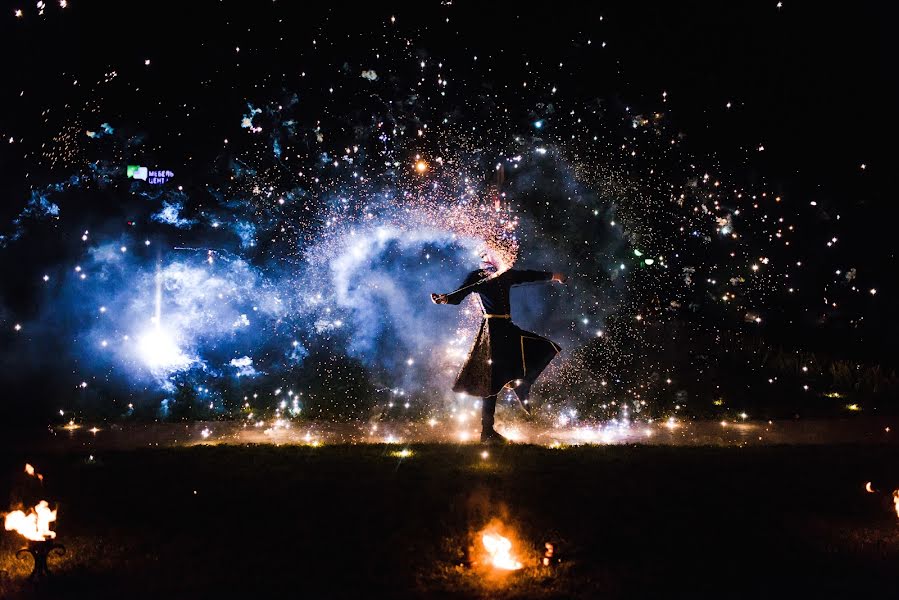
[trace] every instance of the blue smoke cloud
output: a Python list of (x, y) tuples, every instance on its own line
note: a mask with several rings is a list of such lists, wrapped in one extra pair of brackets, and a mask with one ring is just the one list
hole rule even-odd
[(0, 248), (11, 242), (20, 239), (24, 233), (29, 223), (56, 219), (60, 218), (60, 206), (49, 200), (50, 193), (62, 191), (63, 184), (56, 185), (48, 186), (40, 190), (33, 190), (25, 207), (13, 221), (13, 231), (8, 235), (0, 235)]
[(253, 359), (247, 356), (243, 356), (243, 357), (232, 359), (229, 364), (236, 369), (236, 377), (252, 377), (260, 373), (253, 367)]
[(171, 225), (178, 228), (189, 228), (197, 222), (196, 220), (188, 219), (181, 217), (180, 213), (183, 209), (183, 204), (180, 202), (173, 202), (163, 201), (162, 209), (149, 217), (155, 222)]
[[(62, 360), (71, 362), (74, 379), (113, 388), (129, 398), (144, 399), (161, 415), (169, 416), (185, 395), (220, 412), (239, 405), (244, 397), (278, 397), (277, 390), (324, 382), (338, 399), (369, 383), (378, 393), (400, 394), (426, 408), (457, 402), (450, 385), (470, 346), (479, 318), (472, 305), (449, 307), (432, 305), (428, 293), (452, 291), (478, 263), (476, 250), (486, 239), (473, 230), (465, 235), (435, 208), (481, 204), (487, 185), (473, 173), (483, 173), (485, 149), (455, 145), (431, 160), (434, 173), (426, 180), (403, 164), (409, 152), (393, 140), (379, 118), (353, 128), (353, 141), (328, 147), (320, 124), (304, 127), (284, 113), (299, 103), (295, 94), (279, 105), (249, 106), (241, 121), (256, 152), (268, 153), (269, 162), (239, 154), (227, 157), (200, 192), (124, 180), (123, 168), (99, 159), (87, 165), (87, 177), (37, 191), (14, 223), (16, 240), (27, 223), (61, 217), (54, 195), (73, 187), (86, 194), (98, 189), (130, 192), (140, 203), (123, 203), (122, 216), (92, 229), (82, 248), (52, 268), (54, 282), (26, 327), (36, 340), (58, 339)], [(597, 241), (597, 226), (581, 224), (557, 237), (591, 241), (591, 252), (600, 259), (567, 254), (538, 215), (515, 214), (518, 229), (506, 237), (526, 239), (519, 267), (592, 274), (569, 287), (533, 286), (513, 291), (513, 314), (519, 325), (559, 342), (567, 353), (590, 342), (621, 290), (601, 285), (610, 275), (602, 249), (611, 254), (625, 243), (620, 238)], [(547, 203), (528, 197), (551, 193), (556, 215), (604, 203), (578, 185), (571, 169), (551, 146), (517, 142), (517, 156), (503, 160), (516, 174), (509, 193), (534, 206)], [(284, 167), (290, 145), (309, 144), (308, 162)], [(80, 234), (85, 228), (76, 211), (65, 227)], [(492, 203), (483, 203), (483, 221), (495, 219)], [(125, 220), (136, 229), (121, 229)]]
[[(220, 194), (219, 206), (202, 220), (181, 216), (190, 198), (181, 191), (144, 190), (150, 220), (162, 229), (158, 232), (190, 230), (197, 245), (188, 248), (128, 235), (89, 246), (81, 260), (65, 269), (61, 284), (29, 328), (35, 331), (63, 329), (75, 333), (69, 351), (81, 367), (78, 378), (88, 380), (91, 373), (103, 373), (106, 380), (149, 397), (164, 395), (158, 409), (163, 416), (177, 402), (173, 396), (187, 389), (213, 406), (225, 406), (212, 383), (232, 380), (244, 386), (260, 382), (272, 388), (289, 385), (291, 369), (304, 367), (312, 354), (340, 353), (364, 366), (375, 388), (433, 405), (456, 402), (450, 384), (468, 350), (478, 317), (472, 306), (442, 307), (431, 304), (428, 293), (452, 291), (478, 263), (477, 249), (484, 239), (461, 236), (437, 222), (417, 222), (421, 217), (391, 208), (394, 190), (372, 192), (365, 203), (347, 193), (329, 196), (328, 234), (316, 236), (297, 259), (259, 261), (253, 257), (260, 226), (271, 236), (264, 214), (249, 212), (249, 201)], [(548, 286), (522, 288), (513, 294), (515, 319), (522, 326), (553, 338), (567, 349), (581, 345), (591, 333), (572, 331), (571, 320), (584, 318), (573, 292)], [(522, 267), (566, 271), (567, 267), (550, 240), (540, 239), (538, 226), (525, 219), (520, 226), (532, 240)], [(229, 222), (233, 241), (217, 240), (218, 247), (204, 247), (203, 238), (223, 229), (216, 213)], [(43, 196), (35, 196), (26, 214), (59, 215), (59, 209)], [(364, 219), (341, 218), (352, 200)], [(292, 204), (303, 195), (302, 189), (282, 194)], [(589, 318), (602, 320), (596, 311)]]

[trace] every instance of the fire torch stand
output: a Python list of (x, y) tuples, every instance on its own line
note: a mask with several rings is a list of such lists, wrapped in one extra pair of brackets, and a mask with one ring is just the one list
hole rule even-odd
[(27, 546), (21, 549), (16, 552), (16, 557), (23, 560), (25, 554), (30, 554), (33, 559), (33, 569), (29, 577), (29, 581), (34, 582), (38, 582), (50, 576), (51, 574), (48, 567), (48, 558), (51, 553), (61, 556), (66, 553), (66, 547), (51, 540), (48, 539), (40, 541), (29, 541)]

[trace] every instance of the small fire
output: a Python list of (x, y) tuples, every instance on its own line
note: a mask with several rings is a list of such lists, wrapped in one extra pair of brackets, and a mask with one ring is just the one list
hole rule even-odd
[(893, 491), (893, 499), (895, 508), (897, 515), (898, 518), (899, 516), (899, 489)]
[(545, 545), (545, 551), (544, 556), (542, 562), (544, 566), (549, 566), (553, 558), (554, 554), (554, 545), (547, 542)]
[[(56, 537), (56, 532), (50, 529), (50, 524), (56, 521), (57, 515), (57, 510), (50, 510), (48, 501), (42, 500), (27, 513), (21, 510), (13, 511), (5, 515), (4, 526), (7, 531), (15, 531), (27, 539), (34, 541), (43, 541), (48, 538), (52, 539)], [(43, 484), (43, 475), (37, 472), (31, 464), (26, 463), (24, 471), (27, 475), (36, 478)]]
[(512, 544), (510, 540), (494, 532), (485, 532), (482, 536), (482, 543), (490, 556), (493, 567), (504, 570), (517, 570), (522, 568), (522, 563), (516, 560), (511, 554)]
[(39, 481), (43, 482), (43, 475), (36, 472), (33, 466), (27, 463), (26, 462), (25, 469), (25, 473), (31, 476), (37, 477)]
[(20, 510), (11, 512), (6, 515), (4, 524), (6, 531), (15, 531), (27, 539), (34, 541), (43, 541), (48, 538), (52, 539), (56, 537), (56, 532), (50, 529), (50, 523), (55, 522), (57, 517), (57, 510), (51, 510), (47, 501), (42, 500), (27, 514)]

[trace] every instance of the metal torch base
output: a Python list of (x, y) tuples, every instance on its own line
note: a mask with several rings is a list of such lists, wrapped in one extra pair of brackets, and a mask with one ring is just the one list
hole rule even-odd
[(33, 559), (33, 569), (28, 579), (32, 582), (37, 582), (47, 578), (51, 575), (48, 566), (48, 558), (51, 553), (61, 556), (65, 554), (66, 550), (64, 546), (51, 540), (45, 540), (41, 541), (29, 541), (27, 546), (21, 549), (16, 552), (16, 558), (23, 559), (26, 554), (30, 554)]

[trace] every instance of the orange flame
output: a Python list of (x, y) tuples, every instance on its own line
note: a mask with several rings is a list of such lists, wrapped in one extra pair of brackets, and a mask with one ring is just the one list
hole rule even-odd
[(554, 555), (554, 545), (550, 543), (545, 543), (545, 553), (542, 561), (544, 566), (549, 566), (552, 559)]
[(50, 523), (55, 522), (57, 517), (57, 510), (51, 510), (47, 501), (42, 500), (27, 514), (20, 510), (10, 512), (5, 516), (4, 525), (7, 531), (15, 531), (27, 539), (34, 541), (43, 541), (48, 538), (52, 539), (56, 537), (56, 532), (50, 529)]
[(496, 533), (490, 532), (485, 532), (482, 536), (482, 543), (490, 556), (493, 567), (504, 570), (517, 570), (522, 568), (522, 563), (515, 559), (511, 554), (512, 544), (510, 540)]
[(33, 466), (27, 463), (26, 462), (25, 469), (25, 473), (30, 476), (34, 476), (38, 478), (39, 481), (43, 482), (43, 475), (36, 472)]
[(899, 489), (893, 491), (893, 499), (895, 508), (897, 515), (898, 518), (899, 516)]

